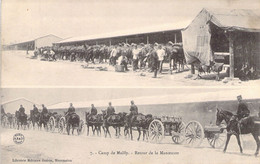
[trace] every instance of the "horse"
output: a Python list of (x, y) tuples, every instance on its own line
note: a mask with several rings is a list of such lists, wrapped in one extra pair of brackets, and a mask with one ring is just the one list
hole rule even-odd
[(39, 126), (41, 130), (43, 124), (44, 128), (44, 129), (48, 130), (48, 126), (47, 126), (49, 119), (51, 115), (50, 113), (42, 113), (41, 111), (39, 121)]
[(22, 128), (24, 125), (24, 130), (27, 124), (27, 115), (25, 113), (21, 113), (18, 111), (15, 112), (15, 116), (17, 119), (17, 128), (19, 131), (20, 125), (20, 123)]
[(34, 113), (32, 109), (30, 112), (30, 117), (32, 122), (33, 128), (34, 129), (35, 129), (35, 125), (36, 123), (39, 129), (40, 126), (39, 122), (40, 120), (40, 112)]
[[(139, 141), (141, 134), (141, 129), (143, 132), (143, 142), (145, 139), (145, 135), (147, 140), (148, 136), (146, 133), (148, 129), (149, 125), (152, 122), (153, 118), (152, 120), (152, 116), (151, 114), (145, 115), (144, 115), (140, 113), (138, 113), (138, 114), (130, 116), (128, 115), (126, 128), (129, 129), (130, 133), (129, 135), (130, 135), (131, 140), (133, 140), (132, 129), (134, 127), (136, 127), (139, 135), (138, 136), (137, 140)], [(125, 136), (126, 134), (127, 133), (128, 133), (128, 129), (126, 133), (126, 130), (125, 132)]]
[[(227, 129), (227, 138), (223, 152), (225, 153), (231, 136), (232, 134), (235, 135), (240, 149), (240, 153), (243, 153), (243, 150), (241, 146), (239, 135), (245, 134), (249, 134), (251, 133), (256, 142), (257, 146), (256, 151), (254, 155), (256, 156), (260, 153), (259, 152), (260, 141), (258, 137), (260, 136), (260, 127), (259, 120), (260, 122), (260, 117), (255, 116), (251, 116), (241, 119), (241, 123), (240, 124), (237, 120), (231, 121), (231, 117), (235, 117), (234, 116), (231, 112), (217, 109), (216, 117), (217, 117), (216, 121), (216, 125), (220, 125), (222, 121), (225, 121), (227, 125), (230, 125), (230, 127), (231, 128)], [(235, 132), (236, 133), (231, 133), (231, 131)]]
[(2, 127), (6, 127), (8, 123), (8, 116), (6, 115), (2, 115), (1, 119), (1, 123)]
[(106, 138), (108, 133), (111, 138), (111, 135), (109, 129), (110, 126), (114, 127), (114, 128), (116, 131), (116, 137), (119, 137), (120, 135), (120, 127), (124, 127), (125, 125), (126, 113), (124, 112), (116, 114), (114, 114), (107, 116), (104, 110), (103, 112), (102, 110), (103, 114), (103, 126), (105, 130), (105, 136)]
[(102, 114), (92, 115), (90, 117), (90, 113), (89, 112), (85, 112), (86, 123), (87, 127), (87, 135), (89, 135), (89, 127), (93, 128), (92, 129), (93, 135), (95, 135), (95, 131), (97, 131), (97, 134), (98, 136), (101, 135), (101, 127), (103, 124), (103, 119)]
[(79, 115), (75, 114), (77, 113), (72, 113), (68, 116), (67, 123), (67, 134), (70, 135), (70, 129), (72, 129), (72, 135), (74, 134), (74, 130), (76, 129), (79, 136), (80, 132), (80, 128), (79, 130), (80, 123), (80, 119)]
[(7, 113), (6, 115), (7, 117), (7, 123), (9, 126), (9, 128), (13, 128), (14, 126), (13, 127), (14, 123), (13, 121), (14, 119), (13, 120), (14, 114)]

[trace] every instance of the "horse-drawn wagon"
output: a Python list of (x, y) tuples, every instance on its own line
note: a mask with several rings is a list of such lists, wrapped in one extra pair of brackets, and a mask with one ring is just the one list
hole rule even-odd
[(186, 124), (183, 122), (181, 117), (171, 117), (166, 116), (159, 118), (155, 118), (150, 124), (148, 129), (149, 135), (149, 141), (151, 142), (160, 143), (165, 136), (171, 136), (174, 143), (179, 144), (183, 143), (187, 145), (192, 147), (196, 147), (200, 146), (204, 138), (208, 138), (207, 139), (211, 147), (215, 148), (219, 148), (223, 146), (225, 142), (226, 135), (225, 130), (225, 128), (217, 126), (213, 126), (213, 125), (203, 127), (198, 121), (191, 121)]
[(164, 116), (160, 118), (156, 118), (156, 116), (153, 121), (150, 124), (148, 130), (149, 141), (151, 142), (160, 143), (165, 136), (171, 136), (174, 143), (179, 144), (183, 142), (185, 138), (184, 137), (185, 123), (183, 122), (181, 117), (174, 117)]

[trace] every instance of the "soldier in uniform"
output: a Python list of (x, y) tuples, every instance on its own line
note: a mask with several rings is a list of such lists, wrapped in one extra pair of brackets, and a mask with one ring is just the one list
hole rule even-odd
[(230, 129), (232, 125), (234, 125), (237, 121), (240, 125), (241, 122), (244, 118), (249, 116), (250, 112), (248, 108), (248, 105), (242, 100), (242, 96), (240, 95), (238, 96), (237, 97), (238, 103), (238, 107), (236, 115), (235, 115), (231, 117), (230, 122), (227, 126), (227, 130), (229, 131), (230, 130), (229, 134), (230, 133), (235, 133), (233, 134), (237, 133), (231, 129)]
[[(152, 70), (154, 73), (153, 79), (154, 78), (158, 77), (157, 76), (157, 72), (159, 67), (158, 64), (159, 66), (159, 61), (157, 53), (152, 45), (150, 46), (152, 46), (151, 49), (152, 47), (150, 54), (150, 58), (151, 62)], [(158, 45), (159, 44), (155, 43), (154, 46)]]
[(65, 115), (66, 120), (68, 121), (68, 119), (71, 115), (71, 114), (75, 113), (75, 109), (72, 103), (70, 103), (70, 108), (69, 106), (68, 110)]
[(4, 118), (2, 117), (6, 115), (3, 105), (1, 105), (1, 118)]
[(108, 106), (106, 114), (106, 118), (107, 118), (115, 113), (115, 111), (114, 107), (113, 107), (111, 102), (109, 102), (109, 106)]
[(132, 99), (130, 109), (130, 113), (129, 117), (131, 118), (133, 116), (138, 114), (138, 107), (135, 105), (133, 100)]
[(42, 114), (47, 114), (48, 112), (48, 111), (44, 104), (42, 104), (42, 109), (43, 107), (42, 111)]
[(241, 119), (249, 116), (250, 112), (248, 108), (248, 105), (242, 100), (242, 96), (240, 95), (238, 96), (237, 97), (238, 103), (238, 107), (237, 114), (238, 120), (242, 120)]
[(34, 103), (33, 108), (33, 114), (35, 114), (39, 113), (38, 109)]

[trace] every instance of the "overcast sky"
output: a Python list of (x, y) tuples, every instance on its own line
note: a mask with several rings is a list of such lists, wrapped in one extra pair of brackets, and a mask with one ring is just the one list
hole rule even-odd
[(191, 21), (199, 12), (203, 7), (218, 8), (243, 8), (256, 9), (260, 7), (260, 0), (106, 0), (102, 1), (96, 0), (17, 0), (2, 0), (2, 20), (1, 31), (3, 44), (7, 44), (17, 42), (31, 40), (38, 37), (50, 34), (54, 34), (63, 38), (67, 38), (72, 36), (89, 35), (126, 30), (133, 28), (152, 26), (157, 26), (161, 24), (167, 24), (175, 22)]

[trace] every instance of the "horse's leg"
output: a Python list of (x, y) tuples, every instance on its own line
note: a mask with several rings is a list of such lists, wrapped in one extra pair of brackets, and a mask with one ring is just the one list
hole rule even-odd
[(145, 139), (145, 134), (146, 136), (145, 132), (146, 133), (144, 129), (143, 131), (143, 142)]
[(238, 144), (240, 149), (240, 153), (243, 153), (243, 151), (240, 140), (240, 136), (239, 135), (235, 135), (237, 139)]
[(260, 141), (257, 134), (256, 133), (252, 133), (253, 136), (256, 142), (257, 146), (255, 154), (256, 157), (259, 153)]
[(132, 130), (132, 126), (130, 126), (130, 135), (132, 141), (133, 139)]
[(111, 135), (109, 130), (109, 126), (107, 126), (107, 132), (109, 135), (111, 139)]
[(137, 128), (138, 132), (138, 136), (137, 140), (139, 141), (141, 133), (141, 132), (140, 128)]
[(87, 136), (89, 136), (89, 125), (87, 125)]
[(232, 134), (227, 134), (227, 138), (225, 146), (223, 152), (225, 153), (230, 139), (231, 135)]

